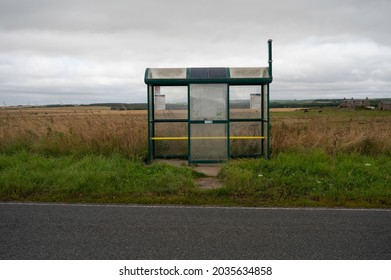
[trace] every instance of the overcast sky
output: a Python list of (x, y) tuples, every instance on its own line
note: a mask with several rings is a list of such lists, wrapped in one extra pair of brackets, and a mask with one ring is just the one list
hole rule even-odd
[(356, 98), (372, 98), (391, 97), (391, 0), (295, 0), (235, 0), (65, 0), (0, 0), (0, 106), (22, 104), (72, 104), (106, 102), (146, 102), (146, 87), (143, 80), (146, 67), (183, 67), (212, 66), (267, 67), (267, 39), (273, 39), (273, 70), (274, 80), (271, 86), (271, 99)]

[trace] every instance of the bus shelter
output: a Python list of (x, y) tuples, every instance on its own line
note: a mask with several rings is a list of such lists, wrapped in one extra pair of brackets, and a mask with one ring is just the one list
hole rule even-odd
[(190, 164), (219, 162), (238, 157), (259, 157), (270, 158), (270, 129), (269, 106), (270, 84), (272, 80), (272, 41), (268, 40), (268, 47), (269, 63), (268, 67), (239, 67), (189, 68), (147, 68), (145, 72), (145, 81), (147, 85), (148, 103), (148, 156), (150, 161), (156, 158), (186, 158)]

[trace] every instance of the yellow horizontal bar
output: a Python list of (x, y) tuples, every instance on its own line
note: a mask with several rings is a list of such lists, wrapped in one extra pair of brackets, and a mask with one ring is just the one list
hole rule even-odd
[[(238, 140), (257, 139), (265, 139), (265, 137), (263, 136), (230, 136), (229, 139), (232, 140)], [(168, 140), (188, 140), (188, 137), (152, 137), (149, 139), (157, 141)], [(227, 137), (225, 136), (211, 136), (209, 137), (191, 137), (191, 140), (216, 140), (227, 139)]]
[(152, 137), (149, 139), (153, 140), (157, 140), (155, 141), (162, 140), (188, 140), (188, 137)]
[(263, 136), (230, 136), (230, 139), (234, 139), (232, 140), (238, 139), (242, 140), (243, 139), (265, 139), (265, 137)]

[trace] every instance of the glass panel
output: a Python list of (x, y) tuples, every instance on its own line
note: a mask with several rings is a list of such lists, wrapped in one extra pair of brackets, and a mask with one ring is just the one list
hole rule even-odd
[(191, 120), (227, 120), (227, 84), (191, 84), (190, 87), (190, 116)]
[[(155, 148), (156, 156), (168, 156), (183, 155), (187, 155), (188, 151), (187, 149), (188, 145), (187, 144), (187, 140), (155, 140)], [(187, 123), (172, 122), (174, 123), (155, 123), (155, 137), (187, 137), (187, 133), (188, 133), (187, 129), (188, 127)]]
[(150, 68), (148, 74), (148, 78), (151, 79), (186, 79), (186, 68)]
[(229, 91), (230, 89), (230, 119), (238, 119), (261, 118), (261, 97), (262, 87), (260, 86), (230, 86)]
[(232, 157), (239, 156), (246, 156), (253, 157), (251, 156), (261, 155), (261, 151), (262, 147), (261, 142), (263, 141), (259, 139), (253, 140), (233, 139), (234, 140), (230, 140), (230, 154)]
[[(230, 155), (243, 155), (252, 156), (257, 154), (261, 154), (262, 140), (260, 139), (230, 139)], [(230, 132), (231, 136), (261, 136), (261, 122), (230, 122)]]
[(231, 136), (261, 136), (261, 122), (231, 122), (230, 125), (230, 132)]
[(223, 160), (227, 159), (227, 141), (226, 137), (227, 133), (227, 124), (191, 124), (191, 160)]
[(155, 114), (155, 119), (188, 119), (187, 111), (188, 105), (187, 90), (187, 86), (154, 86)]
[(256, 67), (249, 67), (247, 68), (230, 68), (230, 77), (233, 78), (269, 78), (268, 68), (266, 67), (258, 68), (260, 67), (254, 68)]

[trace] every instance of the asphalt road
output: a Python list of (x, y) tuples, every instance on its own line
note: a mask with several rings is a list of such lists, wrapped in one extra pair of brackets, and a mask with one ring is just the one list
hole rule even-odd
[(360, 259), (391, 259), (391, 210), (306, 209), (238, 208), (155, 206), (119, 205), (38, 204), (34, 203), (0, 203), (0, 259), (168, 259)]

